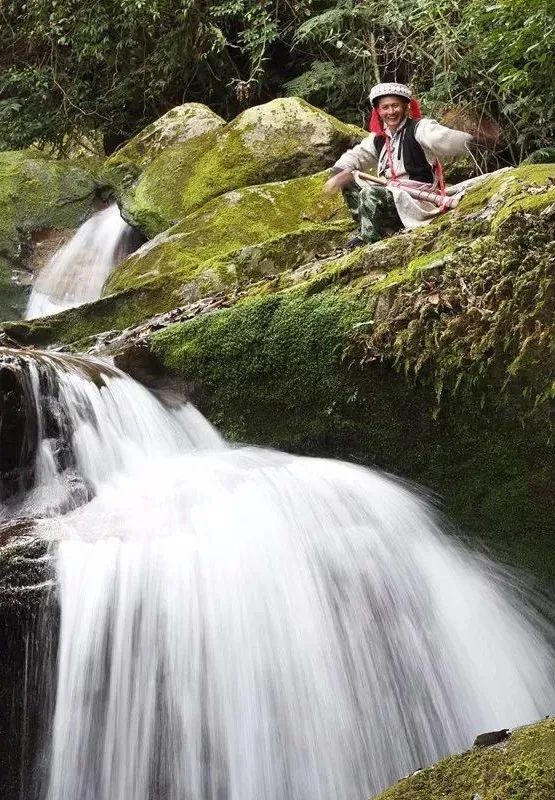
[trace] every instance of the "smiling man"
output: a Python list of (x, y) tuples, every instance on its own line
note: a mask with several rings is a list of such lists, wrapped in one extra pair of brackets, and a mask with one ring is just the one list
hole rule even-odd
[[(445, 196), (439, 159), (461, 155), (470, 143), (479, 138), (482, 143), (499, 135), (494, 131), (481, 131), (476, 138), (470, 134), (448, 128), (431, 119), (422, 118), (419, 105), (408, 86), (397, 83), (382, 83), (373, 87), (369, 97), (372, 107), (370, 135), (359, 144), (342, 155), (332, 169), (332, 176), (326, 183), (326, 191), (333, 192), (342, 189), (347, 204), (360, 229), (360, 235), (349, 242), (348, 247), (379, 241), (388, 231), (403, 227), (412, 228), (425, 224), (448, 207), (448, 200)], [(376, 168), (377, 175), (392, 183), (387, 186), (374, 185), (358, 175), (371, 167)], [(418, 198), (427, 192), (437, 193), (434, 199), (440, 198), (439, 203)]]

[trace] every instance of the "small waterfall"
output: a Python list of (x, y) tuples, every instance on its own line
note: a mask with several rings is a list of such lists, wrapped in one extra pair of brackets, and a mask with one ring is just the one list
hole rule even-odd
[(121, 217), (118, 207), (114, 204), (96, 213), (81, 225), (70, 241), (61, 247), (41, 271), (33, 287), (25, 314), (26, 320), (57, 313), (66, 309), (96, 300), (100, 297), (103, 286), (114, 266), (134, 249), (133, 242), (134, 231)]
[[(334, 461), (296, 457), (252, 448), (230, 448), (192, 406), (167, 410), (144, 389), (111, 367), (90, 359), (44, 354), (30, 358), (38, 440), (35, 485), (20, 501), (19, 511), (43, 513), (35, 526), (56, 548), (61, 623), (55, 710), (49, 746), (45, 800), (327, 800), (334, 798), (367, 798), (401, 776), (448, 753), (469, 747), (478, 732), (532, 721), (554, 710), (553, 655), (544, 625), (500, 570), (444, 535), (434, 511), (414, 491), (374, 471)], [(56, 511), (45, 502), (43, 487), (56, 485), (69, 470), (90, 488), (90, 498)]]

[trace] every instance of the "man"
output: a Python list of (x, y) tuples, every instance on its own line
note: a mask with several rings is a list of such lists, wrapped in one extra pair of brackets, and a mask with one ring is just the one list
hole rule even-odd
[[(333, 192), (342, 189), (346, 202), (360, 228), (360, 235), (350, 242), (349, 246), (375, 242), (382, 238), (387, 230), (397, 230), (402, 227), (413, 228), (427, 223), (450, 205), (449, 198), (445, 195), (439, 158), (461, 155), (472, 141), (490, 142), (499, 136), (491, 124), (487, 130), (482, 126), (477, 136), (448, 128), (431, 119), (421, 118), (420, 109), (408, 86), (397, 83), (381, 83), (372, 88), (369, 98), (373, 109), (369, 136), (358, 145), (344, 153), (332, 167), (332, 176), (325, 185), (326, 191)], [(358, 175), (358, 171), (364, 172), (374, 166), (377, 174), (392, 182), (386, 187), (373, 184)], [(430, 190), (435, 203), (422, 199)]]

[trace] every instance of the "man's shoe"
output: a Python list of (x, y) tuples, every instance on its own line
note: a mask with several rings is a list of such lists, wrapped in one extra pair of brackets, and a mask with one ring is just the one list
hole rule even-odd
[(357, 248), (366, 244), (364, 240), (361, 235), (357, 234), (348, 241), (345, 246), (345, 250), (351, 251)]

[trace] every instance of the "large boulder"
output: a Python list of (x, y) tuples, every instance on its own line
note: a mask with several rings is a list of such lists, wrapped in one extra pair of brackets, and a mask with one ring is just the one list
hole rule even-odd
[(265, 104), (248, 109), (227, 125), (162, 151), (145, 170), (138, 181), (122, 200), (124, 217), (151, 237), (170, 227), (213, 198), (238, 188), (310, 174), (330, 166), (346, 148), (363, 137), (364, 131), (345, 124), (298, 98), (280, 98)]
[(20, 272), (25, 266), (22, 256), (22, 249), (30, 234), (41, 229), (64, 229), (76, 227), (91, 212), (97, 183), (94, 176), (87, 168), (76, 162), (52, 159), (31, 151), (0, 152), (0, 319), (9, 319), (19, 316), (25, 304), (25, 290)]
[(205, 105), (198, 103), (188, 103), (175, 107), (146, 127), (107, 159), (102, 173), (105, 180), (119, 188), (120, 192), (131, 184), (150, 163), (166, 148), (184, 143), (200, 135), (217, 129), (225, 125), (225, 121)]
[(549, 718), (542, 722), (515, 730), (510, 736), (499, 743), (488, 747), (477, 747), (465, 753), (444, 759), (431, 768), (421, 770), (382, 793), (376, 800), (451, 800), (515, 800), (551, 800), (555, 795), (555, 718)]

